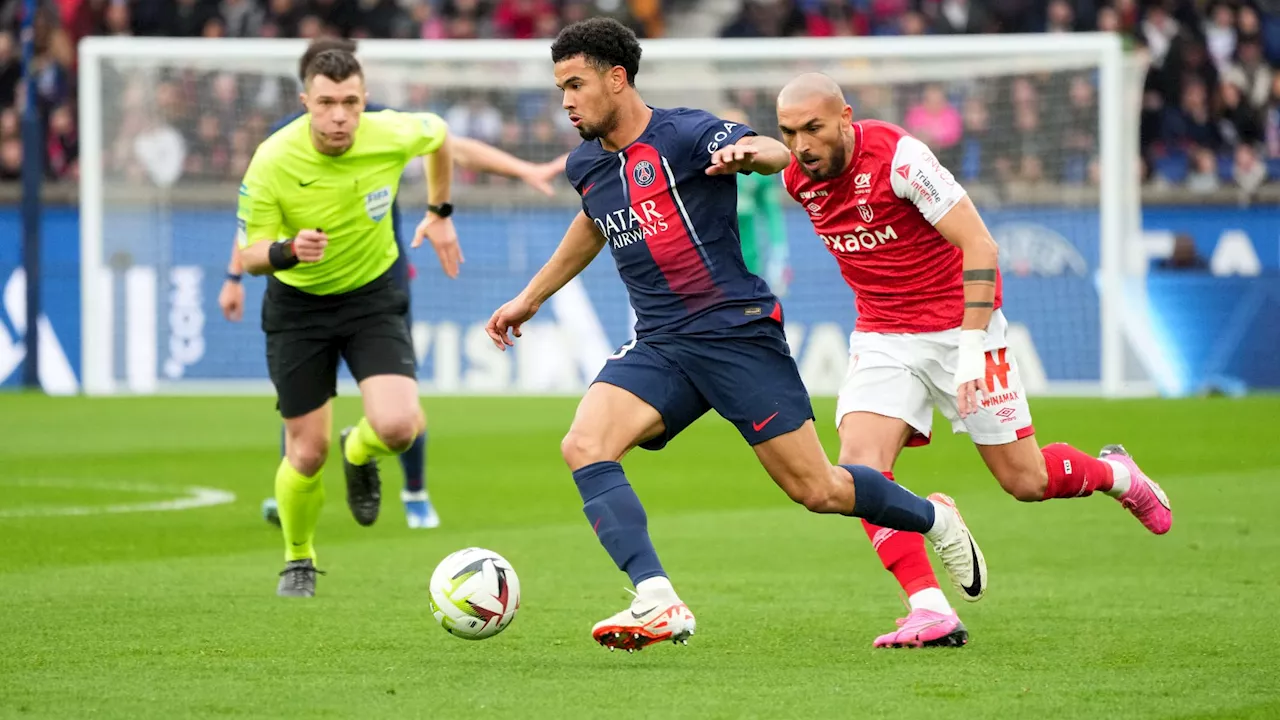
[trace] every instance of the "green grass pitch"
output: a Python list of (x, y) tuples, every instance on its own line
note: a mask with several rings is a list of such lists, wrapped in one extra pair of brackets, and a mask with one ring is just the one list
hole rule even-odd
[[(1171, 534), (1155, 538), (1106, 496), (1021, 505), (1001, 492), (963, 436), (936, 433), (932, 447), (906, 452), (897, 477), (920, 494), (940, 490), (954, 495), (987, 554), (992, 583), (981, 604), (958, 604), (972, 641), (962, 650), (876, 651), (870, 641), (903, 613), (897, 590), (854, 519), (810, 515), (775, 488), (731, 427), (715, 416), (703, 420), (661, 453), (635, 452), (624, 464), (648, 510), (655, 545), (700, 625), (688, 647), (656, 646), (635, 655), (608, 652), (591, 642), (589, 627), (627, 604), (626, 581), (593, 538), (557, 448), (575, 407), (573, 399), (426, 398), (431, 430), (428, 485), (445, 523), (438, 531), (408, 531), (398, 501), (399, 466), (385, 460), (383, 516), (373, 528), (358, 528), (345, 507), (340, 463), (326, 468), (327, 504), (319, 530), (319, 597), (287, 601), (273, 595), (283, 556), (278, 531), (259, 519), (259, 502), (271, 492), (279, 425), (269, 398), (54, 399), (0, 394), (0, 717), (272, 717), (1037, 718), (1280, 718), (1280, 629), (1270, 618), (1280, 581), (1279, 399), (1154, 401), (1038, 400), (1032, 404), (1041, 441), (1063, 440), (1093, 452), (1107, 442), (1123, 441), (1171, 496), (1176, 518)], [(513, 562), (523, 585), (523, 609), (505, 634), (479, 643), (453, 638), (434, 625), (427, 609), (426, 584), (438, 559), (469, 544), (495, 549)], [(234, 503), (176, 511), (104, 513), (103, 508), (181, 498), (193, 486), (235, 493)], [(829, 399), (815, 407), (828, 452), (836, 452)], [(337, 423), (355, 421), (359, 404), (345, 397), (336, 406)]]

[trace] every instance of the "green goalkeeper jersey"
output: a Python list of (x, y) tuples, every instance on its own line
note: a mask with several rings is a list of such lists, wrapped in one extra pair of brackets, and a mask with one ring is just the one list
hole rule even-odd
[(363, 114), (352, 145), (342, 156), (328, 156), (317, 151), (311, 141), (309, 115), (304, 115), (267, 138), (256, 150), (239, 189), (238, 212), (238, 245), (243, 248), (262, 240), (274, 241), (294, 237), (301, 229), (320, 229), (329, 237), (322, 261), (302, 264), (274, 274), (279, 281), (311, 294), (328, 295), (351, 291), (376, 279), (390, 268), (399, 254), (390, 213), (403, 171), (410, 159), (437, 151), (444, 141), (448, 129), (442, 118), (430, 113), (404, 113), (388, 110)]
[[(752, 173), (738, 176), (738, 217), (744, 260), (749, 271), (757, 275), (763, 275), (769, 257), (785, 257), (787, 252), (787, 241), (784, 218), (779, 200), (777, 183), (774, 177)], [(765, 237), (761, 239), (757, 223), (762, 218), (765, 222)]]

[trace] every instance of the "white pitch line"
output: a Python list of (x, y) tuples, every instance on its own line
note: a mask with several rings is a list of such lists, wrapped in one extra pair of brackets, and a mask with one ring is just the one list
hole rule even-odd
[(187, 493), (182, 497), (158, 501), (92, 506), (64, 506), (0, 509), (0, 519), (11, 518), (67, 516), (177, 511), (226, 504), (236, 501), (236, 494), (222, 490), (195, 486), (182, 488), (137, 484), (49, 479), (33, 480), (20, 479), (16, 480), (0, 480), (0, 485), (32, 487), (52, 487), (168, 495), (177, 492)]

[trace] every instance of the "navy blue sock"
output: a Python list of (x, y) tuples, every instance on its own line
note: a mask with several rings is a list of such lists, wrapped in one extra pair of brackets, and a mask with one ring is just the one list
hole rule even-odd
[(574, 471), (573, 476), (584, 502), (584, 512), (599, 540), (619, 568), (627, 573), (632, 583), (637, 584), (647, 578), (666, 576), (647, 532), (647, 516), (637, 496), (627, 480), (620, 464), (616, 462), (597, 462)]
[(400, 462), (404, 473), (404, 490), (408, 492), (418, 492), (425, 489), (426, 450), (427, 438), (427, 432), (425, 429), (415, 440), (409, 449), (399, 455)]
[(851, 514), (863, 518), (876, 525), (901, 531), (925, 533), (932, 527), (935, 517), (935, 510), (931, 502), (912, 493), (900, 485), (891, 481), (875, 469), (860, 465), (842, 465), (853, 477), (855, 496), (855, 506)]

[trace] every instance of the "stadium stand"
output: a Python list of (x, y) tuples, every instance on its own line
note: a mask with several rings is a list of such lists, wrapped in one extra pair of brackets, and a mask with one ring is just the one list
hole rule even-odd
[[(550, 38), (567, 22), (602, 13), (617, 17), (648, 37), (664, 36), (674, 14), (681, 15), (680, 27), (702, 27), (727, 15), (720, 33), (724, 37), (888, 35), (941, 33), (1114, 31), (1123, 34), (1133, 49), (1148, 53), (1151, 63), (1140, 112), (1144, 180), (1152, 187), (1178, 187), (1194, 193), (1233, 187), (1251, 191), (1280, 177), (1280, 0), (1246, 2), (1027, 0), (755, 0), (707, 3), (607, 0), (44, 0), (36, 25), (37, 102), (46, 131), (46, 169), (50, 182), (73, 181), (77, 175), (75, 43), (86, 34), (225, 37), (484, 38)], [(880, 88), (864, 89), (850, 98), (858, 115), (895, 121), (929, 140), (946, 162), (967, 178), (998, 182), (1082, 184), (1096, 181), (1097, 161), (1087, 150), (1096, 146), (1093, 128), (1072, 118), (1093, 116), (1095, 87), (1083, 76), (1068, 78), (1069, 88), (1045, 88), (1043, 77), (1012, 77), (996, 91), (975, 92), (963, 83), (901, 88), (890, 95)], [(292, 88), (276, 87), (272, 96), (228, 73), (197, 78), (173, 77), (155, 92), (190, 149), (184, 173), (219, 181), (238, 177), (272, 119), (292, 108)], [(441, 112), (457, 130), (536, 160), (574, 146), (577, 135), (554, 121), (554, 97), (510, 107), (484, 95), (436, 96), (424, 85), (411, 100), (421, 108)], [(0, 182), (17, 180), (23, 159), (18, 120), (26, 102), (17, 35), (22, 1), (0, 0)], [(195, 96), (209, 90), (230, 108), (252, 93), (257, 114), (234, 121), (214, 111), (198, 112)], [(724, 99), (744, 108), (757, 126), (771, 126), (769, 98), (746, 96)], [(115, 153), (110, 171), (127, 175), (142, 172), (129, 153)], [(137, 131), (125, 120), (109, 137), (123, 147)], [(1070, 108), (1046, 107), (1044, 97), (1070, 97)], [(990, 138), (1023, 137), (1025, 142), (1000, 143), (995, 153)]]

